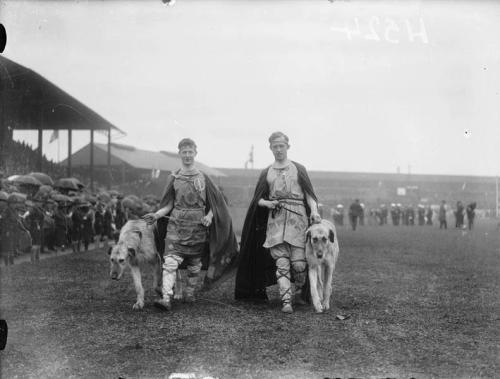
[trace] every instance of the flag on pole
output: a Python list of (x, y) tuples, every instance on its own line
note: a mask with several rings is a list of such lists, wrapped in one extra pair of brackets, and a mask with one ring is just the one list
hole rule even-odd
[(254, 147), (252, 144), (250, 151), (248, 160), (245, 163), (245, 169), (247, 168), (249, 163), (251, 164), (251, 168), (253, 168), (254, 158)]
[(53, 131), (50, 138), (49, 143), (53, 143), (52, 142), (59, 138), (59, 130), (53, 130)]

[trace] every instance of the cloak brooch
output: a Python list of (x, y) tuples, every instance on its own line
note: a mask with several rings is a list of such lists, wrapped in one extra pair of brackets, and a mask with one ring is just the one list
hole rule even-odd
[(202, 180), (202, 179), (198, 177), (194, 179), (194, 186), (197, 192), (200, 193), (205, 190), (205, 185), (204, 180)]

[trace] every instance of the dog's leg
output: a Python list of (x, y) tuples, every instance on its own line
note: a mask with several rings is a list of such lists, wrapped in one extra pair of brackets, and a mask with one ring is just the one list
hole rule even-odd
[(176, 280), (174, 294), (174, 299), (177, 300), (182, 300), (183, 298), (183, 288), (182, 275), (181, 271), (183, 270), (178, 269), (176, 275)]
[(308, 272), (310, 284), (311, 296), (313, 304), (313, 305), (317, 313), (319, 313), (323, 312), (323, 310), (319, 296), (318, 289), (318, 267), (316, 266), (312, 266), (314, 267), (310, 267)]
[(318, 298), (321, 303), (323, 302), (323, 298), (324, 292), (323, 287), (324, 289), (324, 265), (322, 264), (318, 266), (317, 265), (316, 271), (317, 269), (317, 284)]
[(322, 305), (324, 310), (329, 310), (330, 306), (330, 300), (332, 292), (333, 269), (331, 265), (325, 265), (324, 270), (324, 286), (323, 288), (324, 292)]
[(140, 269), (138, 266), (130, 266), (135, 288), (137, 295), (137, 300), (135, 304), (133, 305), (133, 309), (142, 309), (144, 306), (144, 290), (142, 284)]

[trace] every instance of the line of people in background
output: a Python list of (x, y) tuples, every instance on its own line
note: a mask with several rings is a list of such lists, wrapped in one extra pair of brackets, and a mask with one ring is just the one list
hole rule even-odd
[[(392, 203), (388, 208), (386, 204), (382, 204), (377, 208), (372, 208), (367, 212), (370, 218), (376, 225), (385, 225), (389, 223), (389, 215), (393, 226), (397, 226), (401, 225), (410, 226), (417, 225), (421, 226), (426, 225), (433, 225), (433, 219), (437, 217), (440, 229), (447, 229), (447, 219), (448, 207), (443, 199), (438, 211), (434, 210), (430, 205), (426, 206), (419, 204), (415, 210), (412, 204), (404, 205), (400, 203)], [(466, 206), (459, 200), (453, 213), (455, 217), (455, 228), (464, 228), (465, 224), (465, 216), (467, 216), (468, 229), (472, 231), (475, 217), (476, 202), (472, 202)], [(352, 230), (356, 230), (357, 226), (363, 226), (365, 222), (365, 206), (359, 199), (355, 199), (350, 205), (347, 214), (349, 224)], [(336, 207), (331, 209), (331, 216), (335, 224), (339, 226), (344, 226), (345, 211), (343, 204), (338, 204)]]
[(9, 193), (0, 189), (0, 251), (5, 265), (13, 264), (15, 257), (24, 252), (31, 251), (31, 262), (39, 261), (41, 252), (50, 251), (56, 252), (71, 248), (73, 252), (88, 251), (90, 243), (95, 243), (97, 248), (103, 247), (107, 249), (109, 240), (118, 238), (119, 231), (127, 220), (140, 218), (144, 214), (155, 208), (153, 204), (145, 209), (134, 207), (123, 207), (120, 195), (112, 197), (107, 201), (99, 201), (93, 202), (83, 201), (78, 197), (68, 198), (72, 201), (58, 201), (37, 196), (29, 196), (20, 192)]

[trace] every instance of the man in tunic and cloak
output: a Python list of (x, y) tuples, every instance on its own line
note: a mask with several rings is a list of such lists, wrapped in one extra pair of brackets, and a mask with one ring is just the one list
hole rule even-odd
[(228, 208), (218, 188), (207, 175), (195, 167), (196, 145), (192, 139), (186, 138), (179, 142), (178, 147), (182, 165), (181, 169), (168, 177), (165, 191), (158, 212), (146, 214), (144, 218), (150, 225), (159, 219), (160, 234), (166, 222), (166, 232), (162, 280), (162, 298), (154, 302), (156, 306), (164, 310), (171, 310), (171, 301), (176, 278), (176, 271), (182, 263), (186, 261), (188, 274), (186, 287), (184, 293), (184, 302), (195, 302), (194, 293), (202, 266), (203, 259), (208, 261), (208, 268), (204, 283), (205, 287), (209, 286), (223, 275), (237, 254), (237, 241), (233, 231), (232, 223)]
[[(307, 274), (305, 254), (306, 232), (310, 222), (315, 223), (322, 221), (318, 211), (318, 201), (307, 173), (305, 167), (288, 159), (287, 152), (290, 146), (288, 137), (281, 132), (275, 132), (269, 137), (270, 148), (275, 158), (274, 163), (261, 172), (253, 197), (246, 216), (242, 233), (240, 253), (236, 278), (235, 299), (267, 300), (266, 287), (278, 283), (283, 313), (293, 313), (292, 298), (297, 303), (303, 303), (307, 295), (305, 288)], [(292, 294), (291, 279), (295, 283), (295, 293)]]

